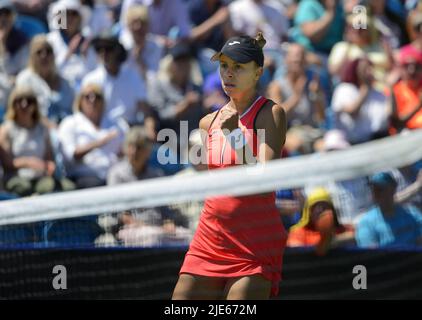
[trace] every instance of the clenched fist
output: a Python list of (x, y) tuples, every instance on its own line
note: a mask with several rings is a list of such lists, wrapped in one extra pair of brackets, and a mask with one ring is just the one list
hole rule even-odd
[(225, 129), (231, 132), (237, 128), (238, 128), (239, 116), (238, 112), (236, 110), (227, 108), (223, 108), (221, 111), (220, 122), (220, 126), (223, 131)]

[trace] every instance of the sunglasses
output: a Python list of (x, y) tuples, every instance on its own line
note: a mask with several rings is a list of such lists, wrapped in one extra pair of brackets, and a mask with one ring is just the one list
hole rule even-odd
[(97, 93), (91, 92), (92, 93), (87, 93), (83, 95), (83, 99), (84, 99), (91, 102), (100, 101), (104, 100), (102, 95)]
[(17, 98), (14, 102), (14, 106), (16, 106), (21, 108), (25, 108), (29, 106), (33, 106), (37, 104), (37, 99), (34, 97), (20, 97), (22, 98)]
[(44, 55), (42, 54), (47, 55), (51, 55), (53, 54), (53, 50), (50, 48), (43, 48), (38, 50), (37, 49), (36, 54), (39, 56)]

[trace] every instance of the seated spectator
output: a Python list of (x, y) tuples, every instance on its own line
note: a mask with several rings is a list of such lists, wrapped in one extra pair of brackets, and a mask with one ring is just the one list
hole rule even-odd
[(16, 79), (16, 85), (21, 86), (29, 86), (36, 93), (39, 104), (41, 114), (49, 119), (54, 123), (58, 123), (66, 116), (72, 113), (72, 104), (74, 95), (74, 91), (67, 80), (60, 76), (56, 68), (54, 54), (53, 50), (45, 35), (37, 35), (32, 39), (30, 47), (30, 54), (28, 67), (19, 73)]
[(7, 190), (20, 196), (28, 196), (34, 193), (40, 194), (49, 193), (55, 191), (74, 189), (74, 185), (66, 179), (55, 179), (55, 173), (56, 165), (55, 163), (48, 129), (42, 120), (38, 105), (37, 99), (35, 94), (31, 89), (22, 87), (16, 87), (12, 92), (9, 98), (8, 109), (6, 115), (6, 120), (1, 127), (0, 143), (9, 158), (12, 162), (12, 166), (9, 165), (5, 173)]
[(84, 87), (89, 84), (94, 84), (100, 87), (104, 94), (104, 101), (105, 105), (104, 114), (102, 121), (104, 126), (109, 127), (122, 120), (126, 122), (130, 125), (142, 124), (146, 127), (148, 134), (151, 139), (155, 139), (155, 119), (146, 103), (147, 97), (146, 85), (142, 78), (136, 70), (132, 69), (130, 65), (124, 63), (127, 57), (127, 53), (116, 37), (106, 34), (97, 37), (93, 39), (92, 43), (101, 60), (102, 64), (83, 78), (82, 86)]
[(122, 30), (122, 34), (127, 33), (128, 31), (125, 19), (132, 6), (137, 5), (144, 5), (148, 6), (149, 25), (149, 29), (151, 33), (158, 36), (165, 47), (170, 47), (174, 45), (176, 41), (184, 41), (189, 39), (191, 32), (191, 25), (189, 17), (188, 8), (186, 2), (182, 0), (124, 0), (122, 6), (120, 17), (120, 25)]
[(136, 126), (131, 128), (126, 137), (125, 140), (124, 150), (125, 158), (113, 166), (109, 171), (107, 179), (107, 185), (114, 185), (159, 177), (165, 175), (162, 171), (156, 168), (148, 166), (148, 162), (152, 149), (153, 141), (150, 140), (147, 135), (145, 129), (139, 126)]
[(172, 220), (168, 219), (164, 220), (162, 224), (158, 225), (150, 224), (141, 219), (136, 219), (136, 217), (130, 214), (125, 214), (120, 217), (120, 228), (116, 235), (117, 239), (126, 246), (154, 247), (159, 246), (184, 245), (185, 246), (189, 244), (193, 234), (192, 231), (182, 226), (177, 226)]
[(334, 45), (338, 42), (342, 40), (344, 27), (343, 7), (340, 1), (332, 0), (302, 0), (299, 3), (294, 19), (294, 27), (291, 36), (294, 42), (297, 42), (301, 44), (308, 50), (310, 50), (322, 55), (323, 57), (327, 57)]
[(371, 16), (374, 20), (375, 27), (383, 36), (383, 41), (387, 41), (391, 48), (396, 49), (408, 42), (408, 39), (405, 26), (405, 21), (397, 14), (387, 6), (387, 0), (369, 0), (368, 3), (369, 11)]
[(420, 1), (417, 6), (412, 10), (408, 13), (406, 24), (407, 28), (406, 28), (411, 42), (421, 49), (422, 49), (421, 35), (422, 31), (421, 27), (422, 25), (422, 4)]
[(332, 101), (332, 108), (335, 114), (335, 128), (343, 131), (346, 135), (347, 140), (352, 144), (362, 143), (374, 139), (382, 137), (387, 135), (388, 104), (385, 95), (374, 88), (373, 70), (372, 65), (368, 59), (364, 58), (359, 58), (347, 64), (342, 73), (341, 81), (334, 90)]
[[(340, 223), (354, 225), (358, 216), (365, 211), (369, 209), (373, 202), (368, 182), (366, 177), (355, 177), (350, 179), (327, 182), (324, 186), (329, 192), (332, 198), (334, 206), (338, 208), (337, 217)], [(337, 130), (329, 130), (324, 135), (322, 141), (319, 141), (316, 150), (322, 153), (344, 150), (348, 149), (350, 146), (343, 131)]]
[(363, 215), (356, 228), (356, 239), (359, 247), (368, 248), (374, 248), (394, 246), (409, 246), (422, 245), (422, 213), (414, 207), (398, 205), (394, 201), (394, 196), (397, 187), (397, 183), (390, 173), (382, 172), (372, 176), (370, 180), (375, 206)]
[(163, 56), (163, 49), (155, 37), (148, 32), (149, 25), (148, 10), (146, 6), (137, 5), (130, 8), (126, 17), (128, 29), (130, 33), (129, 37), (120, 37), (122, 43), (129, 52), (128, 63), (135, 69), (137, 69), (145, 81), (152, 80), (156, 75), (158, 73), (160, 60)]
[(268, 88), (269, 97), (278, 104), (282, 105), (286, 112), (288, 124), (289, 127), (296, 126), (305, 125), (313, 127), (320, 127), (325, 119), (325, 112), (326, 100), (323, 91), (318, 82), (317, 75), (307, 68), (305, 60), (305, 48), (299, 44), (290, 44), (286, 54), (286, 66), (287, 70), (286, 74), (282, 77), (273, 81)]
[(14, 25), (17, 15), (14, 6), (10, 0), (0, 2), (0, 117), (2, 119), (6, 109), (7, 101), (8, 96), (15, 82), (15, 77), (26, 65), (29, 54), (29, 39), (25, 34)]
[(46, 14), (48, 10), (48, 6), (50, 5), (51, 1), (52, 0), (30, 0), (32, 1), (24, 0), (12, 0), (19, 14), (21, 14), (36, 18), (38, 20), (42, 21), (42, 22), (45, 26), (49, 25), (47, 23), (47, 18)]
[(50, 27), (51, 31), (47, 34), (47, 39), (54, 50), (55, 62), (60, 74), (69, 81), (74, 88), (78, 88), (84, 75), (95, 68), (97, 63), (95, 52), (89, 45), (89, 39), (82, 32), (83, 27), (87, 22), (87, 12), (88, 8), (82, 6), (79, 0), (61, 0), (50, 5), (50, 16), (53, 17), (62, 12), (66, 12), (66, 28), (58, 28), (52, 24)]
[(290, 230), (287, 242), (287, 246), (315, 246), (315, 251), (317, 255), (325, 255), (328, 251), (330, 247), (354, 243), (352, 228), (341, 225), (338, 221), (336, 209), (335, 209), (330, 195), (326, 189), (321, 188), (317, 188), (307, 197), (302, 214), (301, 220), (294, 226)]
[(91, 84), (83, 87), (80, 93), (75, 100), (74, 107), (74, 114), (64, 119), (60, 125), (58, 131), (58, 135), (62, 148), (66, 165), (67, 175), (75, 182), (78, 189), (87, 188), (105, 185), (107, 176), (109, 170), (118, 160), (118, 155), (121, 150), (125, 128), (121, 128), (116, 125), (105, 125), (102, 121), (105, 109), (105, 105), (103, 93), (100, 87)]
[(89, 18), (83, 30), (84, 33), (87, 37), (92, 38), (109, 30), (113, 27), (114, 22), (113, 11), (113, 6), (118, 6), (119, 4), (115, 1), (91, 0), (81, 0), (81, 4), (89, 9)]
[(392, 134), (402, 131), (404, 129), (415, 129), (422, 128), (422, 51), (417, 51), (413, 46), (409, 45), (401, 48), (399, 55), (399, 61), (401, 68), (401, 80), (396, 83), (392, 88), (391, 95), (391, 110), (392, 108), (390, 132)]
[[(188, 133), (199, 127), (199, 121), (203, 114), (202, 100), (199, 87), (194, 82), (192, 75), (192, 65), (193, 61), (189, 46), (178, 44), (170, 50), (170, 55), (166, 57), (161, 66), (159, 76), (151, 85), (149, 93), (149, 102), (159, 115), (161, 128), (168, 128), (173, 130), (179, 135), (180, 129), (181, 121), (188, 121)], [(181, 148), (186, 145), (187, 141), (177, 141), (181, 143)], [(178, 146), (173, 146), (175, 152)]]
[(347, 19), (347, 23), (345, 31), (344, 41), (339, 42), (335, 44), (328, 58), (328, 67), (331, 74), (337, 78), (341, 77), (342, 69), (349, 62), (359, 58), (367, 57), (373, 66), (376, 89), (383, 91), (386, 84), (386, 75), (391, 69), (393, 65), (393, 58), (388, 53), (391, 51), (385, 51), (384, 47), (381, 42), (381, 38), (379, 33), (375, 27), (374, 22), (371, 17), (367, 16), (367, 29), (354, 27), (354, 15), (350, 15)]

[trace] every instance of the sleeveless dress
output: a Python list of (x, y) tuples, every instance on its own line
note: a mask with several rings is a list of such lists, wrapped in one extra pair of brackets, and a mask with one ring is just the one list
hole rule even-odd
[[(277, 296), (281, 278), (282, 258), (286, 242), (287, 235), (282, 223), (279, 212), (275, 205), (275, 192), (263, 195), (233, 196), (222, 196), (206, 198), (196, 232), (191, 242), (179, 274), (186, 273), (197, 275), (213, 277), (225, 277), (230, 278), (258, 274), (272, 282), (271, 296)], [(220, 112), (218, 112), (209, 129), (206, 143), (208, 154), (208, 169), (217, 169), (236, 165), (236, 151), (231, 148), (218, 124), (219, 122)], [(256, 157), (257, 154), (257, 136), (253, 129), (256, 116), (262, 107), (266, 105), (267, 99), (260, 97), (240, 116), (239, 126), (245, 134), (248, 143)]]

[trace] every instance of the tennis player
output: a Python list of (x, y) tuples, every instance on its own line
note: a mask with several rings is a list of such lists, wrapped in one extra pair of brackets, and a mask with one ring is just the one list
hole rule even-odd
[[(286, 240), (286, 233), (275, 205), (275, 193), (247, 196), (221, 196), (206, 199), (197, 229), (184, 260), (172, 299), (267, 299), (278, 294), (279, 282), (281, 278), (282, 258)], [(286, 128), (286, 117), (283, 108), (257, 93), (257, 84), (263, 72), (264, 59), (263, 48), (266, 42), (260, 32), (255, 39), (247, 36), (232, 37), (226, 42), (221, 51), (215, 54), (211, 60), (219, 61), (222, 87), (231, 100), (217, 111), (202, 118), (199, 127), (209, 133), (206, 138), (208, 169), (217, 169), (256, 162), (262, 163), (279, 158), (285, 140)], [(264, 132), (262, 136), (256, 132)]]

